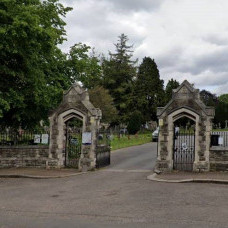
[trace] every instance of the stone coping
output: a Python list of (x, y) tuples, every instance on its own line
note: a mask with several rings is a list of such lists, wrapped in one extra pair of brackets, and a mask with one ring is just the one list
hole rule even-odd
[(58, 178), (69, 177), (84, 174), (88, 172), (80, 172), (76, 169), (66, 169), (68, 168), (60, 169), (55, 169), (35, 168), (0, 168), (0, 178), (24, 178), (43, 179)]
[(212, 146), (211, 148), (210, 146), (210, 151), (228, 151), (228, 147), (220, 146)]
[(228, 172), (205, 172), (201, 173), (191, 172), (172, 172), (168, 173), (162, 173), (160, 174), (154, 173), (148, 176), (147, 177), (148, 180), (157, 181), (157, 182), (176, 183), (185, 183), (189, 182), (206, 183), (207, 183), (228, 184)]
[(34, 148), (43, 149), (48, 149), (49, 147), (49, 145), (10, 145), (2, 146), (1, 144), (0, 149), (36, 149)]

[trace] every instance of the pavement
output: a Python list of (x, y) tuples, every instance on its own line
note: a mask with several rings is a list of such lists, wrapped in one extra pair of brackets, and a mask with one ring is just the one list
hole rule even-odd
[(41, 179), (60, 178), (74, 176), (78, 175), (85, 174), (85, 172), (80, 172), (76, 169), (66, 169), (68, 168), (60, 169), (55, 169), (35, 168), (3, 168), (1, 169), (0, 170), (0, 178), (28, 178)]
[(178, 171), (174, 171), (172, 172), (158, 173), (154, 173), (148, 176), (147, 177), (148, 180), (157, 181), (157, 182), (176, 183), (185, 183), (190, 182), (207, 183), (226, 184), (228, 184), (228, 172), (198, 172), (200, 173), (194, 172), (188, 172)]

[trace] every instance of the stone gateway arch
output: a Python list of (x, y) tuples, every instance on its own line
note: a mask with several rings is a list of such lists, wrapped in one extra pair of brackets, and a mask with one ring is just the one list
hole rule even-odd
[[(75, 166), (81, 170), (90, 170), (96, 168), (96, 142), (97, 138), (96, 135), (99, 128), (100, 121), (102, 114), (100, 109), (94, 107), (90, 101), (88, 91), (82, 88), (79, 84), (75, 83), (69, 90), (64, 93), (63, 99), (61, 103), (58, 108), (51, 113), (49, 117), (50, 123), (50, 142), (49, 155), (54, 159), (58, 161), (57, 167), (64, 167), (67, 163), (71, 166)], [(70, 120), (75, 120), (69, 124), (68, 124)], [(81, 124), (77, 123), (81, 121)], [(79, 153), (73, 153), (74, 151)]]
[(168, 104), (164, 107), (157, 108), (157, 114), (159, 121), (159, 130), (158, 151), (156, 169), (163, 171), (170, 171), (174, 169), (187, 171), (197, 171), (201, 170), (210, 171), (210, 165), (209, 159), (210, 153), (210, 134), (212, 130), (212, 122), (215, 112), (213, 107), (207, 107), (201, 100), (199, 90), (194, 88), (186, 79), (177, 89), (173, 90), (172, 98)]

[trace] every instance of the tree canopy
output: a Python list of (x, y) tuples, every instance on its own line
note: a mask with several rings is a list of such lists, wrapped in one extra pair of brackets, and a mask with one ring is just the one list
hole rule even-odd
[(157, 106), (162, 106), (164, 103), (164, 97), (163, 80), (160, 79), (160, 76), (159, 71), (156, 64), (154, 60), (149, 57), (145, 57), (139, 67), (138, 73), (134, 85), (134, 89), (132, 103), (132, 108), (133, 108), (141, 112), (143, 119), (144, 122), (157, 119), (156, 114), (156, 110)]
[(64, 41), (66, 33), (64, 28), (65, 24), (63, 19), (70, 8), (66, 8), (56, 0), (38, 1), (40, 0), (5, 0), (0, 2), (0, 97), (0, 106), (1, 110), (0, 114), (2, 118), (0, 120), (1, 125), (6, 125), (27, 127), (36, 124), (40, 120), (47, 117), (48, 110), (57, 104), (64, 88), (66, 88), (71, 84), (67, 77), (66, 71), (62, 65), (65, 63), (66, 57), (57, 46)]
[(96, 108), (100, 108), (102, 112), (102, 119), (101, 121), (105, 123), (110, 123), (116, 120), (117, 116), (117, 111), (113, 103), (113, 99), (110, 95), (108, 91), (101, 86), (97, 86), (89, 90), (90, 100), (92, 103)]
[[(81, 82), (83, 87), (89, 90), (91, 100), (95, 107), (101, 108), (103, 115), (103, 121), (115, 124), (123, 123), (133, 125), (130, 121), (132, 117), (136, 119), (140, 117), (140, 122), (144, 123), (151, 120), (157, 120), (156, 113), (157, 107), (165, 105), (170, 99), (172, 95), (172, 90), (179, 86), (179, 82), (173, 79), (169, 80), (164, 91), (164, 81), (160, 78), (160, 74), (155, 60), (145, 56), (138, 67), (133, 55), (133, 45), (128, 44), (129, 40), (127, 35), (121, 34), (118, 38), (114, 52), (109, 52), (108, 57), (101, 58), (95, 54), (94, 48), (82, 43), (77, 43), (71, 47), (69, 53), (63, 53), (59, 47), (66, 39), (66, 35), (64, 18), (71, 8), (65, 7), (57, 0), (1, 0), (0, 5), (0, 127), (31, 128), (38, 124), (40, 120), (47, 120), (48, 112), (59, 104), (64, 90), (68, 89), (75, 81)], [(224, 94), (218, 97), (203, 89), (200, 94), (202, 99), (205, 104), (216, 108), (215, 122), (224, 123), (228, 115), (228, 94)]]
[(126, 122), (127, 115), (128, 111), (128, 106), (129, 98), (132, 92), (132, 86), (133, 80), (136, 75), (136, 70), (135, 63), (137, 62), (132, 60), (133, 53), (132, 48), (133, 46), (127, 44), (128, 40), (127, 36), (122, 33), (119, 37), (118, 41), (115, 45), (116, 49), (116, 53), (109, 53), (109, 59), (103, 59), (102, 68), (103, 66), (103, 84), (104, 88), (108, 89), (110, 94), (114, 99), (114, 104), (117, 109), (119, 113), (119, 122)]
[(165, 89), (165, 103), (167, 103), (171, 100), (172, 96), (172, 92), (174, 88), (175, 89), (179, 87), (180, 83), (172, 78), (168, 81), (168, 82)]
[(209, 106), (213, 106), (215, 109), (215, 116), (213, 122), (218, 125), (219, 123), (221, 127), (225, 127), (225, 121), (228, 120), (228, 104), (226, 98), (227, 98), (227, 94), (224, 94), (218, 97), (210, 92), (205, 90), (203, 90), (200, 92), (201, 98), (205, 104), (205, 105)]
[(223, 94), (218, 97), (219, 101), (224, 103), (228, 104), (228, 94)]
[(80, 81), (83, 85), (86, 88), (90, 89), (95, 87), (96, 86), (101, 85), (102, 76), (102, 72), (98, 57), (95, 54), (94, 50), (91, 51), (91, 47), (81, 43), (78, 43), (73, 46), (72, 46), (68, 55), (67, 56), (67, 66), (69, 67), (70, 71), (70, 78), (74, 81)]

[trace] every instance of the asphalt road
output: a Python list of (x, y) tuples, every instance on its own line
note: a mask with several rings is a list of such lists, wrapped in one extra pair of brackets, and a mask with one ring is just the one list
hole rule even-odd
[(116, 170), (120, 169), (121, 170), (142, 170), (147, 171), (145, 170), (151, 171), (155, 165), (157, 153), (157, 143), (150, 143), (142, 145), (117, 150), (113, 152), (112, 151), (111, 160), (111, 165), (106, 169)]
[(145, 179), (154, 165), (156, 153), (156, 143), (152, 143), (144, 145), (121, 150), (114, 152), (112, 156), (112, 164), (109, 168), (73, 177), (66, 178), (42, 180), (40, 179), (0, 179), (0, 227), (21, 228), (33, 227), (42, 228), (62, 227), (66, 228), (71, 227), (165, 227), (228, 227), (228, 185), (204, 184), (191, 183), (181, 184), (176, 184), (153, 182)]

